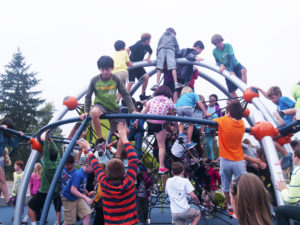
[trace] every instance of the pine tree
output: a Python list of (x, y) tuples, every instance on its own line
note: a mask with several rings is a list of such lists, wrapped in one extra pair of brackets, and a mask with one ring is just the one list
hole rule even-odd
[(39, 97), (42, 91), (36, 91), (32, 90), (38, 85), (40, 81), (36, 78), (37, 72), (30, 72), (30, 65), (26, 65), (25, 59), (22, 55), (21, 51), (18, 49), (16, 53), (13, 56), (12, 61), (8, 63), (5, 67), (5, 73), (0, 75), (0, 113), (2, 117), (10, 117), (14, 121), (16, 130), (21, 130), (24, 132), (30, 132), (36, 129), (38, 122), (38, 117), (40, 113), (38, 110), (39, 106), (44, 103), (44, 100)]

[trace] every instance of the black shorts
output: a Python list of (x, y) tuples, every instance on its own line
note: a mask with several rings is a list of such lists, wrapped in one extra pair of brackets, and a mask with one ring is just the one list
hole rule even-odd
[(53, 195), (53, 199), (54, 207), (56, 212), (60, 212), (61, 211), (62, 203), (61, 197), (60, 193), (54, 193)]
[(148, 134), (155, 134), (161, 132), (163, 129), (164, 131), (164, 124), (159, 124), (148, 122), (147, 121), (148, 127)]
[(138, 68), (129, 70), (129, 82), (133, 82), (133, 83), (135, 82), (135, 78), (137, 78), (138, 81), (143, 75), (145, 75), (147, 73), (143, 67)]
[[(239, 63), (240, 64), (238, 64), (234, 67), (233, 71), (238, 78), (241, 79), (242, 75), (241, 70), (246, 68), (244, 67)], [(229, 92), (232, 92), (237, 90), (237, 86), (227, 79), (226, 80), (226, 84)]]
[(37, 194), (32, 197), (28, 203), (28, 206), (34, 211), (38, 214), (40, 214), (43, 208), (47, 195), (47, 193), (42, 193), (38, 191)]
[(173, 94), (175, 90), (175, 86), (174, 81), (166, 81), (168, 82), (164, 82), (163, 85), (169, 87)]

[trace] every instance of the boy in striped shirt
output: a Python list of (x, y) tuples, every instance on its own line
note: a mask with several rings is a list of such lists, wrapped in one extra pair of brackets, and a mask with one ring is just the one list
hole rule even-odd
[(103, 171), (97, 160), (93, 154), (89, 144), (87, 141), (82, 139), (77, 141), (80, 147), (88, 149), (88, 155), (98, 182), (100, 183), (103, 195), (102, 196), (105, 224), (109, 225), (112, 224), (121, 224), (125, 225), (138, 224), (138, 221), (136, 207), (135, 182), (137, 173), (138, 158), (131, 144), (127, 139), (126, 128), (122, 123), (118, 123), (118, 133), (115, 133), (124, 144), (128, 159), (128, 168), (125, 174), (125, 167), (123, 163), (120, 159), (116, 158), (111, 159), (107, 164), (106, 169), (106, 175)]

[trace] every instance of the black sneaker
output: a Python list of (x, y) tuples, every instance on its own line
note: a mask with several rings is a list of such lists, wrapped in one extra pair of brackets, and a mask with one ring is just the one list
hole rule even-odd
[(139, 97), (141, 101), (147, 100), (152, 96), (144, 95), (146, 94), (141, 94)]
[(101, 157), (105, 154), (106, 150), (106, 141), (103, 137), (101, 138), (96, 141), (96, 145), (95, 148), (97, 152), (98, 150), (98, 156)]
[(178, 137), (177, 140), (178, 138), (178, 143), (181, 144), (185, 143), (184, 142), (183, 135), (182, 133), (179, 133)]

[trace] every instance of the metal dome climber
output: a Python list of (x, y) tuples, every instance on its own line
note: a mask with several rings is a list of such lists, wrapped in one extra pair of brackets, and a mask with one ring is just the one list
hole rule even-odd
[[(238, 87), (243, 93), (248, 86), (235, 76), (231, 76), (228, 71), (224, 71), (223, 74), (219, 74), (217, 66), (204, 62), (192, 62), (185, 59), (177, 59), (177, 64), (186, 64), (198, 66), (199, 72), (199, 76), (206, 80), (215, 86), (225, 94), (229, 98), (231, 97), (226, 88), (215, 79), (205, 73), (204, 69), (210, 70), (228, 79)], [(25, 167), (23, 177), (21, 182), (14, 214), (14, 220), (13, 224), (17, 225), (21, 224), (21, 216), (25, 201), (26, 191), (34, 165), (39, 156), (39, 151), (32, 151)], [(266, 136), (262, 135), (260, 142), (261, 146), (264, 148), (270, 171), (273, 182), (283, 179), (282, 171), (279, 162), (275, 147), (271, 136)], [(252, 126), (258, 122), (267, 121), (275, 128), (277, 124), (271, 113), (260, 100), (258, 95), (251, 99), (251, 103), (256, 107), (247, 118), (248, 123)], [(55, 117), (50, 121), (48, 125), (40, 130), (38, 134), (38, 138), (40, 142), (40, 136), (46, 129), (64, 124), (78, 121), (78, 118), (66, 120), (62, 120), (69, 110), (66, 106), (61, 112), (57, 113)], [(76, 138), (78, 138), (80, 134), (83, 130), (88, 120), (87, 118), (81, 125), (70, 143), (66, 153), (61, 160), (59, 167), (61, 168), (68, 153), (75, 144)], [(141, 67), (156, 66), (156, 60), (149, 64), (143, 61), (134, 63), (130, 69)], [(40, 224), (45, 224), (46, 219), (50, 204), (49, 200), (44, 206)], [(284, 205), (283, 201), (279, 192), (275, 190), (276, 197), (278, 205)], [(135, 84), (130, 93), (132, 96), (142, 83), (142, 79), (141, 78), (136, 85)], [(86, 94), (86, 87), (75, 97), (78, 101)], [(196, 119), (191, 122), (200, 123), (210, 124), (206, 121), (196, 120)], [(153, 76), (157, 70), (155, 69), (148, 72), (149, 76)], [(291, 148), (289, 144), (285, 144), (284, 147), (291, 153)], [(144, 115), (127, 114), (133, 118), (136, 118)], [(113, 118), (109, 116), (118, 116), (116, 115), (105, 115), (100, 118)], [(48, 195), (50, 200), (53, 193), (49, 190)], [(56, 182), (54, 178), (50, 188), (55, 185)], [(170, 119), (178, 121), (178, 119), (169, 117)], [(291, 128), (287, 127), (284, 129), (288, 130)], [(146, 118), (150, 118), (148, 114)], [(167, 120), (168, 118), (164, 118), (162, 119)], [(180, 121), (185, 121), (180, 118)]]

